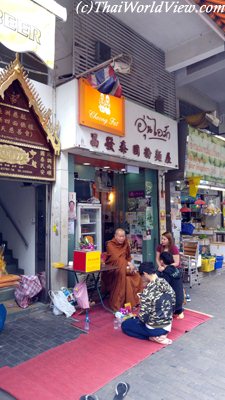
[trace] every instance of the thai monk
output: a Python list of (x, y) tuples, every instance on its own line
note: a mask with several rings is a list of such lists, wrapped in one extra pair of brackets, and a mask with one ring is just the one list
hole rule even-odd
[(111, 271), (107, 271), (103, 273), (102, 280), (104, 291), (109, 292), (110, 295), (109, 300), (109, 305), (112, 310), (116, 311), (123, 307), (125, 303), (131, 303), (132, 308), (133, 307), (139, 304), (139, 298), (136, 294), (142, 291), (142, 280), (134, 265), (132, 264), (131, 259), (130, 247), (124, 230), (119, 227), (115, 232), (114, 238), (107, 243), (107, 253), (106, 264), (117, 265), (119, 269)]

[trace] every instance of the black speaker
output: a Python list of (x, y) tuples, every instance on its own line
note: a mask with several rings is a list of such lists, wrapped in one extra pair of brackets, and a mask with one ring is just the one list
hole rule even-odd
[(111, 57), (111, 48), (102, 42), (98, 41), (95, 44), (95, 61), (99, 63), (101, 63), (110, 59)]

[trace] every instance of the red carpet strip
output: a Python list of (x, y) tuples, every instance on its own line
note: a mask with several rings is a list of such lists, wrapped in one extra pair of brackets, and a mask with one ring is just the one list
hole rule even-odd
[[(29, 400), (33, 398), (36, 400), (78, 400), (82, 394), (95, 392), (110, 381), (146, 358), (163, 348), (164, 346), (153, 342), (143, 341), (126, 336), (120, 330), (113, 330), (113, 315), (104, 310), (97, 305), (90, 313), (90, 333), (82, 335), (76, 340), (69, 342), (47, 351), (32, 359), (12, 368), (5, 367), (0, 369), (0, 387), (14, 396), (18, 400)], [(189, 310), (185, 310), (185, 319), (181, 320), (174, 320), (172, 332), (169, 337), (174, 340), (210, 319), (212, 316)], [(75, 313), (75, 318), (80, 320), (72, 323), (76, 326), (84, 327), (84, 315), (78, 317)]]

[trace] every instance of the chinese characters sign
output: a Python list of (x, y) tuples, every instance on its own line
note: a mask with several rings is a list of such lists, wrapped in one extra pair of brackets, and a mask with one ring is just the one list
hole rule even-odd
[(91, 151), (114, 156), (124, 159), (133, 160), (163, 167), (170, 168), (178, 168), (178, 149), (177, 126), (177, 122), (165, 116), (126, 100), (125, 136), (123, 138), (103, 132), (92, 130), (86, 127), (77, 126), (77, 141), (76, 146), (86, 148)]
[(53, 154), (49, 151), (42, 150), (38, 149), (33, 149), (31, 150), (26, 147), (19, 147), (11, 145), (4, 144), (0, 144), (0, 176), (21, 177), (29, 179), (49, 180), (54, 180), (55, 178), (54, 174), (55, 168), (55, 158)]
[(0, 99), (0, 176), (17, 177), (50, 181), (55, 179), (55, 158), (54, 151), (47, 141), (45, 133), (34, 112), (29, 108), (27, 99), (18, 81), (14, 81), (10, 87), (5, 92), (4, 99)]
[(101, 93), (95, 89), (90, 86), (84, 79), (79, 79), (79, 122), (80, 124), (106, 132), (109, 132), (115, 135), (124, 136), (124, 97), (119, 98)]

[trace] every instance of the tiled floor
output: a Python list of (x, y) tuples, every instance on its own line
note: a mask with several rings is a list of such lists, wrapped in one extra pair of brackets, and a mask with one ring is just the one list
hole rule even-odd
[(54, 316), (49, 306), (42, 304), (36, 305), (38, 306), (29, 310), (21, 311), (17, 313), (9, 314), (6, 321), (4, 329), (0, 335), (0, 367), (7, 366), (12, 367), (37, 355), (47, 350), (76, 338), (82, 333), (71, 325), (71, 319), (68, 319), (64, 316)]

